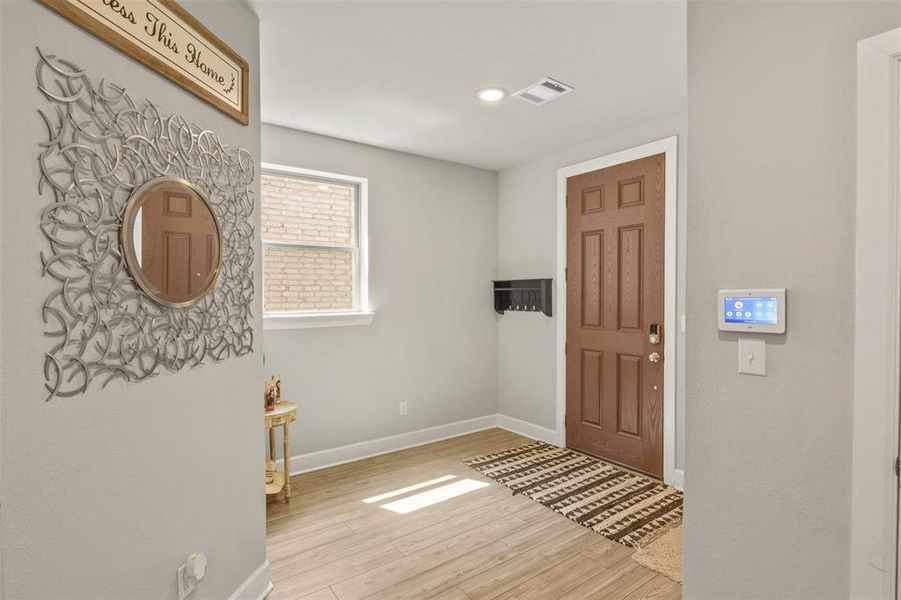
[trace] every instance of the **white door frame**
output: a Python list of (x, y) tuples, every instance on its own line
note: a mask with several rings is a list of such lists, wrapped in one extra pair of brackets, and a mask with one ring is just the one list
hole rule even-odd
[(855, 598), (896, 598), (898, 486), (893, 465), (898, 454), (899, 416), (899, 367), (901, 332), (901, 212), (899, 206), (899, 70), (901, 58), (901, 28), (859, 42), (857, 53), (857, 186), (856, 193), (854, 379), (852, 464), (850, 597)]
[(664, 481), (682, 490), (682, 472), (676, 469), (676, 436), (675, 389), (677, 318), (677, 268), (678, 136), (666, 138), (561, 168), (557, 172), (557, 209), (556, 296), (557, 330), (556, 440), (558, 445), (564, 446), (566, 435), (564, 420), (566, 407), (566, 360), (564, 351), (566, 335), (566, 281), (564, 276), (567, 258), (567, 221), (566, 200), (567, 178), (577, 175), (663, 153), (665, 154), (664, 296), (665, 307), (664, 312), (665, 327), (664, 334)]

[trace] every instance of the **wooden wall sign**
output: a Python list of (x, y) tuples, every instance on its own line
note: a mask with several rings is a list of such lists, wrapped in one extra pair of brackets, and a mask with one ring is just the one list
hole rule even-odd
[(61, 15), (208, 102), (245, 125), (249, 122), (248, 94), (248, 63), (173, 0), (37, 0)]

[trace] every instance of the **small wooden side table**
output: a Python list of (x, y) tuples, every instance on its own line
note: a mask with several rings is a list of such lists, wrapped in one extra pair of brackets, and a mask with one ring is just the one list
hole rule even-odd
[[(289, 427), (290, 423), (296, 420), (298, 405), (290, 402), (281, 402), (276, 404), (273, 410), (265, 413), (265, 427), (268, 431), (269, 437), (269, 458), (266, 464), (266, 479), (271, 473), (273, 481), (265, 483), (265, 490), (267, 495), (273, 495), (283, 491), (286, 504), (290, 501), (291, 486), (290, 479), (290, 436)], [(283, 473), (277, 473), (275, 466), (275, 428), (283, 426)]]

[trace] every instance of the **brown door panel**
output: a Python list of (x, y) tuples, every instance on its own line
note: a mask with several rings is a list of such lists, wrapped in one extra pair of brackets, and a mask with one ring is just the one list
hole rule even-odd
[[(657, 322), (665, 333), (663, 286), (664, 177), (665, 167), (663, 154), (569, 178), (567, 185), (567, 347), (567, 445), (654, 475), (662, 476), (662, 434), (663, 344), (650, 344), (649, 325)], [(652, 352), (660, 353), (660, 363), (647, 359)]]
[(625, 331), (609, 331), (597, 328), (584, 328), (580, 331), (582, 339), (580, 346), (597, 350), (638, 354), (643, 353), (646, 346), (646, 335), (632, 333)]

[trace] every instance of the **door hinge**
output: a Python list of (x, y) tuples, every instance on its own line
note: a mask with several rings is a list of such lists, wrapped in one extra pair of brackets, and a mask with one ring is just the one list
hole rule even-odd
[(568, 352), (568, 343), (565, 342), (564, 347), (564, 354), (567, 354)]
[(568, 281), (568, 267), (565, 267), (564, 273), (565, 281)]
[(900, 475), (901, 475), (901, 457), (896, 457), (895, 464), (894, 468), (896, 477)]
[(565, 197), (565, 207), (568, 207), (568, 193)]
[(564, 417), (564, 426), (566, 426), (568, 421), (566, 414)]

